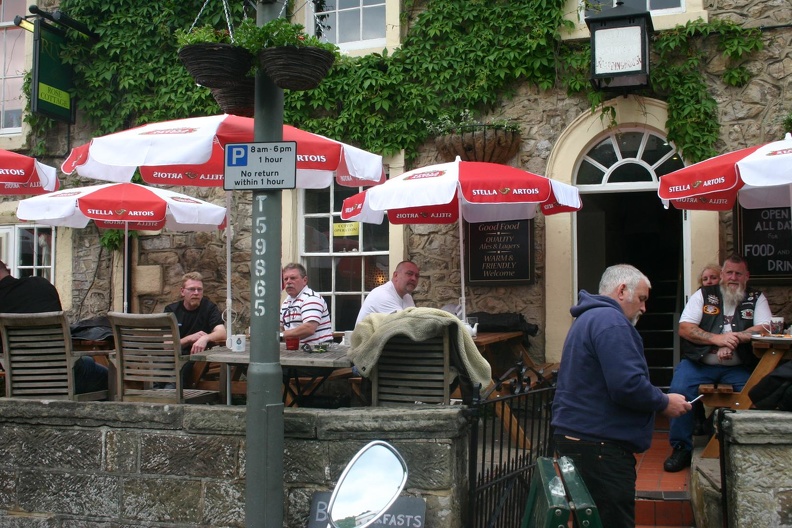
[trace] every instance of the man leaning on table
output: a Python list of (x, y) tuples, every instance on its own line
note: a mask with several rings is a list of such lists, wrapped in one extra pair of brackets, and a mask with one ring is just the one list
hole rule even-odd
[(290, 263), (282, 268), (282, 277), (285, 291), (287, 295), (281, 306), (280, 324), (283, 332), (283, 339), (299, 337), (301, 344), (314, 345), (332, 341), (333, 337), (328, 307), (321, 296), (308, 287), (308, 277), (305, 267), (297, 263)]
[[(669, 391), (684, 394), (690, 401), (697, 396), (699, 385), (712, 383), (731, 384), (735, 392), (742, 390), (758, 360), (752, 353), (751, 333), (763, 331), (762, 324), (770, 322), (772, 314), (766, 298), (760, 291), (747, 289), (749, 273), (746, 261), (741, 255), (733, 254), (723, 263), (719, 285), (703, 286), (691, 296), (680, 317), (679, 330), (682, 358), (676, 367)], [(663, 464), (666, 472), (676, 472), (690, 466), (692, 457), (693, 414), (685, 414), (670, 421), (669, 440), (673, 451)]]
[(402, 261), (397, 266), (390, 281), (373, 289), (366, 297), (361, 307), (356, 322), (357, 326), (366, 316), (372, 313), (392, 313), (416, 306), (411, 295), (417, 286), (420, 275), (420, 271), (417, 265), (409, 261)]

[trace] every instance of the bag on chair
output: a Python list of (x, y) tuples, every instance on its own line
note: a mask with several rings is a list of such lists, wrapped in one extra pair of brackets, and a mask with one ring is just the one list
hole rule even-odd
[(792, 411), (792, 361), (789, 361), (777, 367), (756, 384), (749, 392), (749, 396), (757, 409), (768, 410), (778, 409), (788, 411)]

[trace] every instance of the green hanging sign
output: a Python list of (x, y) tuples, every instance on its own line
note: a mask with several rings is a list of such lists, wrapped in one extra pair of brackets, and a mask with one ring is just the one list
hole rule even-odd
[(73, 71), (70, 65), (64, 64), (60, 57), (61, 48), (65, 45), (66, 41), (65, 33), (60, 29), (48, 24), (37, 18), (34, 23), (33, 67), (31, 89), (31, 112), (71, 124), (75, 124), (76, 108), (73, 93)]

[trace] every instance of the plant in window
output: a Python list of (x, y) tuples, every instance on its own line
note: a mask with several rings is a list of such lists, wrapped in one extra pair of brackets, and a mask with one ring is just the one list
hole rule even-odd
[(455, 113), (443, 113), (434, 121), (423, 120), (428, 133), (435, 136), (435, 145), (441, 157), (446, 161), (453, 161), (458, 156), (463, 160), (505, 163), (518, 153), (521, 140), (521, 130), (519, 124), (505, 119), (483, 120), (475, 119), (469, 110), (465, 110)]
[(273, 81), (279, 87), (292, 90), (309, 90), (317, 87), (327, 74), (335, 61), (339, 49), (334, 44), (320, 41), (317, 37), (306, 34), (302, 25), (289, 22), (287, 18), (278, 18), (259, 26), (251, 19), (244, 20), (238, 27), (235, 33), (237, 43), (259, 58), (259, 64), (262, 69)]

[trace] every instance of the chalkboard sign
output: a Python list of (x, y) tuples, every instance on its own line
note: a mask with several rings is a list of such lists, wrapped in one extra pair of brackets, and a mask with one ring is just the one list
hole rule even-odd
[[(372, 527), (391, 526), (397, 526), (405, 528), (421, 528), (426, 526), (426, 501), (420, 497), (408, 497), (404, 496), (396, 499), (394, 503), (382, 517), (373, 523)], [(331, 492), (315, 492), (313, 495), (307, 528), (326, 528), (330, 526), (327, 508)]]
[(532, 246), (533, 240), (533, 220), (528, 220), (478, 223), (467, 223), (466, 259), (467, 265), (467, 283), (471, 285), (509, 285), (532, 284), (535, 280)]
[(738, 206), (736, 214), (736, 250), (747, 260), (751, 284), (771, 284), (782, 281), (788, 281), (792, 276), (792, 215), (789, 207), (780, 208), (746, 209)]

